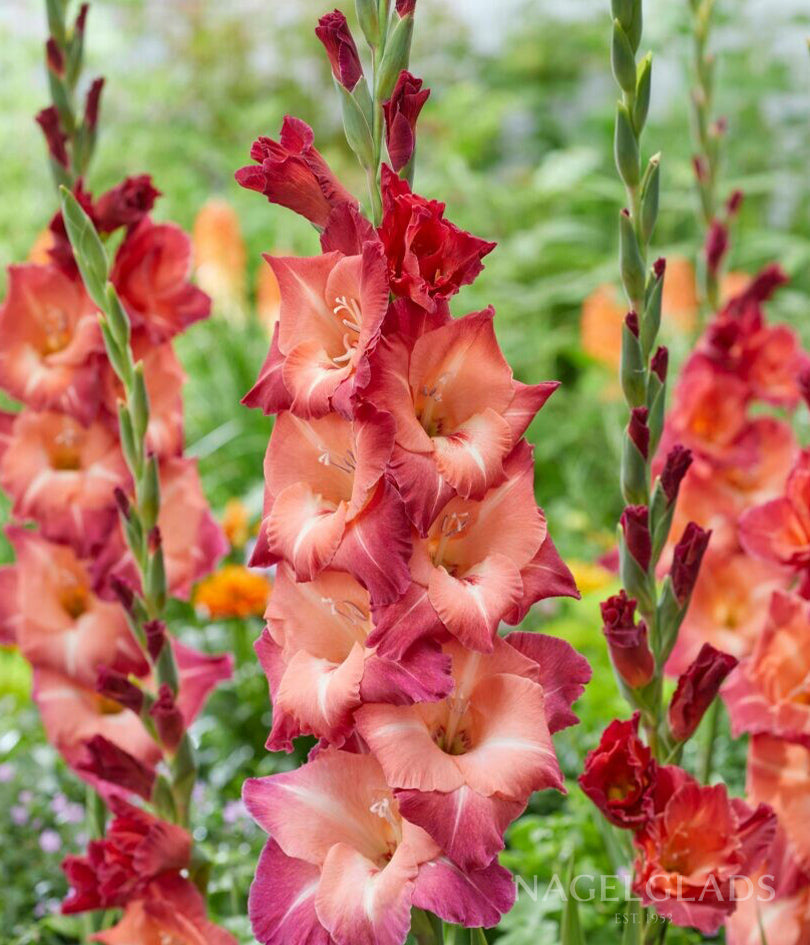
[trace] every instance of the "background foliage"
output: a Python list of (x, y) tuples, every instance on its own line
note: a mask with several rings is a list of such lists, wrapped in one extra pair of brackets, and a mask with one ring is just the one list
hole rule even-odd
[[(607, 62), (607, 0), (570, 2), (559, 19), (559, 3), (454, 4), (420, 0), (412, 68), (434, 90), (421, 119), (416, 188), (446, 201), (452, 221), (500, 244), (477, 283), (456, 299), (456, 314), (495, 304), (499, 337), (518, 377), (527, 383), (555, 377), (564, 383), (530, 429), (538, 464), (537, 491), (564, 556), (589, 561), (608, 548), (619, 509), (618, 451), (623, 409), (613, 395), (613, 377), (583, 353), (578, 337), (581, 302), (594, 287), (615, 277), (615, 216), (622, 196), (611, 157), (613, 89)], [(102, 189), (129, 173), (149, 171), (164, 194), (157, 215), (190, 227), (200, 206), (214, 194), (231, 201), (241, 218), (253, 286), (262, 251), (315, 253), (315, 234), (303, 221), (236, 187), (232, 176), (258, 133), (275, 133), (285, 112), (303, 116), (315, 129), (319, 148), (354, 191), (363, 193), (361, 174), (343, 143), (330, 77), (312, 28), (324, 5), (305, 0), (284, 4), (247, 0), (95, 0), (88, 31), (88, 73), (108, 76), (93, 189)], [(810, 20), (803, 2), (720, 1), (716, 45), (721, 55), (717, 92), (718, 110), (729, 118), (726, 181), (748, 195), (735, 236), (731, 267), (750, 271), (778, 258), (793, 279), (772, 310), (810, 339), (810, 181), (806, 173), (810, 141), (810, 68), (803, 47)], [(65, 890), (58, 861), (82, 845), (81, 789), (46, 745), (28, 695), (29, 674), (13, 654), (0, 651), (0, 882), (0, 943), (76, 942), (81, 924), (52, 914)], [(574, 782), (584, 756), (608, 720), (622, 710), (599, 633), (597, 602), (607, 593), (603, 587), (572, 603), (534, 611), (526, 625), (564, 636), (593, 662), (595, 678), (578, 706), (583, 725), (560, 736), (558, 746), (570, 789), (568, 796), (540, 794), (511, 832), (504, 863), (540, 888), (537, 901), (525, 894), (499, 931), (502, 945), (551, 945), (558, 941), (559, 898), (542, 894), (549, 879), (573, 854), (578, 872), (613, 873), (629, 854), (601, 829)], [(252, 941), (244, 916), (246, 894), (262, 838), (244, 816), (238, 800), (242, 779), (297, 763), (262, 749), (270, 721), (266, 687), (251, 651), (260, 623), (206, 621), (178, 605), (177, 622), (198, 645), (234, 651), (239, 667), (233, 683), (216, 694), (196, 728), (203, 771), (196, 836), (215, 858), (213, 909), (244, 942)], [(189, 376), (186, 388), (187, 438), (215, 509), (237, 496), (259, 513), (263, 454), (271, 422), (237, 405), (266, 353), (267, 339), (255, 323), (239, 329), (217, 316), (187, 333), (178, 346)], [(6, 0), (0, 12), (0, 181), (0, 262), (21, 261), (56, 206), (41, 141), (31, 115), (47, 101), (41, 53), (45, 17), (35, 0)], [(662, 208), (656, 246), (693, 257), (697, 243), (688, 130), (688, 2), (648, 0), (646, 37), (656, 56), (649, 142), (664, 152)], [(582, 910), (588, 942), (614, 942), (619, 938), (612, 915), (618, 904), (597, 903)], [(722, 737), (717, 767), (733, 790), (742, 790), (745, 746)], [(668, 331), (674, 354), (683, 355), (689, 339)], [(700, 940), (673, 933), (672, 942)]]

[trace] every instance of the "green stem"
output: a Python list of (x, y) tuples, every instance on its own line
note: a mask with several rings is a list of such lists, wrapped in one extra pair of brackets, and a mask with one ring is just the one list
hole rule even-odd
[(412, 921), (411, 932), (418, 945), (443, 945), (442, 923), (434, 916), (423, 910), (415, 908), (412, 913)]
[(712, 773), (714, 748), (718, 730), (721, 702), (720, 698), (716, 698), (707, 713), (706, 734), (702, 752), (700, 768), (700, 779), (703, 784), (709, 784)]

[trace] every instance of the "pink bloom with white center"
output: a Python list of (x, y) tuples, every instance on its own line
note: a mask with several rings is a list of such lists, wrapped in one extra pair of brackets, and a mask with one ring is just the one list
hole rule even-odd
[(442, 508), (423, 539), (415, 535), (410, 565), (411, 584), (404, 596), (379, 612), (373, 643), (380, 644), (381, 652), (399, 654), (416, 638), (445, 630), (471, 649), (488, 652), (493, 648), (493, 638), (501, 620), (517, 624), (534, 602), (549, 596), (579, 596), (572, 576), (556, 552), (548, 533), (545, 517), (534, 499), (534, 467), (532, 449), (522, 440), (504, 462), (505, 481), (487, 491), (481, 500), (454, 498)]
[(373, 604), (387, 603), (401, 595), (409, 584), (407, 561), (411, 549), (408, 524), (402, 501), (384, 476), (393, 445), (394, 426), (392, 417), (363, 405), (352, 422), (334, 414), (318, 419), (306, 420), (286, 411), (277, 418), (265, 458), (265, 501), (264, 516), (252, 563), (264, 567), (285, 559), (292, 567), (298, 580), (310, 581), (327, 567), (350, 572), (369, 590)]
[(69, 543), (80, 555), (87, 555), (104, 540), (116, 523), (114, 488), (127, 486), (129, 475), (117, 438), (100, 420), (84, 427), (68, 414), (49, 412), (36, 413), (27, 409), (16, 415), (4, 415), (1, 419), (8, 421), (8, 433), (0, 436), (0, 485), (13, 501), (13, 513), (18, 519), (36, 521), (43, 536), (53, 541)]
[(396, 331), (386, 332), (372, 359), (372, 379), (367, 395), (376, 406), (391, 413), (396, 421), (396, 444), (392, 460), (392, 473), (419, 533), (425, 534), (442, 506), (456, 493), (464, 498), (482, 498), (485, 492), (505, 479), (503, 463), (539, 409), (558, 386), (555, 381), (531, 386), (517, 382), (495, 339), (492, 308), (454, 320), (440, 307), (432, 317), (411, 303), (398, 302), (394, 314), (400, 319)]
[(69, 278), (54, 265), (11, 265), (8, 270), (8, 295), (0, 310), (0, 386), (11, 396), (36, 410), (59, 410), (71, 414), (85, 424), (96, 415), (99, 401), (97, 378), (103, 352), (103, 341), (97, 320), (97, 310), (80, 283)]
[(243, 792), (246, 805), (254, 820), (271, 835), (259, 863), (249, 898), (249, 912), (255, 936), (264, 945), (307, 942), (319, 945), (402, 945), (408, 935), (412, 907), (427, 908), (446, 920), (470, 927), (493, 926), (514, 901), (514, 887), (507, 872), (494, 862), (481, 870), (465, 873), (447, 859), (429, 836), (419, 827), (403, 819), (379, 764), (372, 756), (327, 749), (297, 771), (246, 781)]
[(277, 332), (257, 383), (243, 400), (248, 406), (260, 406), (266, 414), (288, 409), (304, 418), (323, 417), (333, 409), (348, 417), (352, 416), (355, 393), (367, 385), (369, 377), (368, 355), (374, 349), (388, 305), (389, 292), (382, 246), (378, 241), (367, 241), (358, 255), (348, 256), (336, 251), (309, 258), (265, 257), (275, 274), (279, 284), (281, 303)]
[(119, 605), (103, 600), (94, 593), (88, 568), (68, 546), (50, 543), (35, 532), (12, 526), (7, 533), (16, 553), (15, 576), (16, 640), (21, 652), (32, 664), (64, 674), (91, 688), (95, 685), (98, 667), (105, 664), (124, 673), (145, 671), (146, 663), (128, 628), (125, 612)]
[(403, 815), (424, 828), (455, 862), (464, 869), (483, 868), (503, 847), (503, 831), (521, 813), (532, 792), (549, 788), (563, 789), (563, 781), (550, 735), (578, 721), (569, 707), (580, 696), (591, 675), (587, 662), (562, 640), (531, 633), (513, 633), (503, 639), (496, 637), (492, 654), (476, 653), (451, 641), (444, 649), (451, 656), (454, 690), (444, 701), (407, 706), (366, 704), (356, 712), (358, 730), (382, 766), (386, 779), (395, 790)]
[(331, 743), (341, 744), (353, 731), (353, 713), (364, 701), (405, 703), (441, 699), (451, 690), (450, 661), (435, 641), (418, 640), (399, 661), (383, 658), (366, 644), (373, 628), (368, 591), (348, 573), (326, 570), (311, 582), (296, 583), (289, 565), (280, 564), (266, 614), (268, 625), (255, 647), (269, 681), (273, 700), (273, 727), (266, 746), (271, 750), (292, 750), (291, 739), (307, 733)]

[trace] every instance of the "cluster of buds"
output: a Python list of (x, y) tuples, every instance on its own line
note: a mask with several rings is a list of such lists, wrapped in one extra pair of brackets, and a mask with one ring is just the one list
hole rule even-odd
[[(205, 655), (172, 639), (162, 618), (168, 596), (188, 597), (192, 584), (211, 569), (227, 547), (205, 501), (196, 464), (183, 456), (182, 370), (172, 347), (172, 337), (209, 313), (209, 299), (189, 282), (190, 242), (178, 226), (154, 223), (149, 215), (159, 194), (148, 176), (131, 177), (95, 199), (77, 174), (85, 168), (96, 109), (78, 126), (65, 96), (78, 82), (87, 6), (83, 6), (73, 32), (67, 33), (64, 3), (48, 3), (51, 34), (47, 56), (54, 106), (69, 159), (61, 163), (49, 136), (52, 159), (61, 166), (62, 208), (51, 220), (43, 261), (9, 267), (7, 297), (0, 310), (0, 388), (22, 404), (20, 411), (0, 415), (0, 484), (11, 500), (14, 521), (7, 531), (17, 560), (0, 572), (3, 595), (0, 623), (3, 641), (14, 644), (33, 667), (33, 692), (48, 738), (70, 767), (93, 788), (117, 815), (107, 836), (93, 841), (86, 857), (68, 859), (64, 867), (74, 888), (64, 911), (127, 907), (117, 930), (100, 934), (99, 941), (119, 941), (134, 928), (154, 936), (177, 934), (191, 921), (206, 941), (233, 942), (206, 922), (204, 903), (187, 873), (192, 864), (188, 809), (197, 769), (188, 729), (212, 688), (231, 673), (231, 659)], [(172, 922), (160, 923), (168, 901), (177, 903)], [(153, 807), (154, 815), (130, 803), (139, 798)], [(111, 263), (104, 242), (117, 246)], [(133, 834), (142, 834), (142, 845), (132, 848)], [(122, 844), (131, 859), (118, 855)]]
[[(246, 403), (276, 417), (265, 459), (265, 511), (252, 562), (278, 571), (257, 653), (268, 678), (274, 718), (268, 748), (288, 751), (301, 734), (319, 739), (309, 761), (297, 770), (245, 782), (244, 797), (249, 812), (270, 836), (257, 868), (249, 905), (254, 934), (263, 944), (329, 940), (340, 945), (402, 944), (412, 925), (419, 942), (441, 941), (440, 920), (472, 928), (493, 926), (514, 901), (514, 885), (497, 860), (506, 827), (523, 811), (533, 791), (563, 786), (551, 735), (577, 721), (570, 708), (590, 676), (589, 666), (566, 642), (534, 633), (497, 634), (500, 623), (518, 624), (537, 600), (578, 593), (535, 502), (533, 456), (522, 434), (557, 384), (525, 385), (515, 380), (495, 340), (492, 309), (452, 319), (447, 301), (478, 274), (493, 244), (463, 231), (444, 218), (444, 204), (413, 193), (407, 179), (413, 167), (414, 121), (428, 93), (408, 72), (386, 73), (390, 56), (399, 62), (412, 25), (413, 4), (400, 3), (385, 23), (376, 19), (377, 4), (357, 4), (378, 69), (370, 108), (383, 116), (390, 161), (380, 167), (379, 220), (376, 228), (324, 163), (304, 122), (287, 117), (278, 142), (260, 138), (250, 151), (257, 164), (237, 172), (238, 182), (307, 217), (319, 229), (322, 253), (312, 258), (267, 258), (281, 286), (280, 316), (266, 361)], [(364, 111), (368, 92), (357, 49), (344, 17), (335, 11), (317, 26), (341, 90), (349, 142), (356, 146), (349, 109)]]

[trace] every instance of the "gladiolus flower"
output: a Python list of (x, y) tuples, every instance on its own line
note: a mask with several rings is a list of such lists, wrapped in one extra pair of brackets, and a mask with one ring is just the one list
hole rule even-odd
[(168, 873), (158, 877), (145, 888), (142, 897), (128, 904), (123, 917), (114, 927), (91, 936), (91, 940), (106, 945), (151, 945), (155, 943), (171, 943), (175, 945), (237, 945), (236, 939), (228, 932), (208, 921), (204, 899), (191, 881), (176, 874)]
[(783, 496), (744, 512), (740, 519), (740, 541), (747, 552), (755, 557), (795, 568), (804, 568), (810, 565), (810, 450), (803, 450), (789, 475)]
[(203, 580), (197, 587), (194, 593), (194, 605), (212, 619), (231, 618), (236, 617), (244, 619), (253, 616), (262, 616), (273, 586), (265, 576), (241, 565), (229, 564)]
[(448, 921), (470, 927), (493, 926), (514, 901), (514, 890), (508, 873), (494, 862), (484, 869), (465, 873), (447, 859), (423, 829), (403, 819), (378, 762), (371, 756), (327, 749), (299, 770), (247, 781), (242, 792), (247, 808), (258, 824), (272, 836), (262, 854), (250, 895), (249, 912), (255, 937), (262, 943), (292, 940), (319, 942), (333, 941), (337, 945), (402, 945), (408, 933), (412, 906), (428, 909)]
[(313, 146), (314, 136), (312, 130), (304, 121), (287, 115), (284, 120), (278, 142), (266, 137), (259, 137), (251, 147), (250, 157), (258, 164), (241, 168), (235, 175), (237, 182), (243, 187), (264, 194), (270, 202), (290, 209), (301, 215), (321, 230), (325, 227), (333, 208), (343, 203), (357, 205), (356, 199), (343, 187), (320, 154)]
[(373, 640), (388, 655), (397, 656), (418, 636), (433, 635), (443, 627), (467, 647), (490, 653), (499, 621), (518, 623), (533, 603), (550, 596), (579, 596), (569, 571), (559, 558), (548, 533), (545, 517), (535, 503), (533, 484), (534, 465), (532, 451), (525, 441), (519, 442), (504, 464), (505, 481), (487, 492), (479, 502), (456, 497), (443, 507), (423, 539), (415, 535), (410, 565), (411, 585), (400, 599), (380, 611)]
[[(403, 815), (426, 830), (462, 869), (482, 868), (503, 848), (502, 831), (523, 809), (532, 791), (562, 787), (562, 778), (550, 735), (576, 720), (569, 710), (591, 676), (587, 663), (565, 642), (537, 634), (517, 634), (497, 639), (491, 654), (482, 656), (451, 642), (444, 649), (452, 657), (453, 691), (444, 701), (406, 706), (366, 704), (356, 712), (357, 728), (395, 790)], [(568, 691), (554, 690), (562, 677), (568, 681)]]
[(181, 827), (162, 821), (114, 795), (109, 802), (114, 815), (102, 839), (89, 841), (87, 856), (68, 856), (62, 865), (72, 891), (62, 905), (62, 913), (67, 914), (122, 906), (143, 894), (148, 883), (161, 874), (182, 870), (190, 864), (192, 837)]
[(107, 794), (110, 787), (133, 793), (147, 801), (151, 798), (156, 776), (155, 770), (101, 734), (96, 734), (83, 744), (84, 758), (77, 765), (78, 771), (93, 782), (99, 781), (98, 790)]
[(734, 736), (738, 737), (744, 733), (768, 734), (810, 745), (810, 639), (807, 632), (810, 625), (810, 603), (794, 594), (778, 591), (773, 594), (767, 620), (751, 656), (743, 662), (723, 688), (722, 695), (729, 711)]
[(516, 381), (495, 340), (492, 308), (454, 320), (442, 312), (428, 320), (418, 307), (400, 303), (395, 307), (400, 329), (383, 337), (375, 353), (367, 396), (377, 407), (392, 414), (396, 422), (396, 442), (390, 470), (419, 533), (425, 534), (446, 502), (455, 494), (480, 500), (488, 489), (504, 481), (504, 461), (539, 410), (557, 387), (557, 381), (529, 386)]
[(694, 927), (706, 935), (712, 935), (737, 906), (732, 893), (735, 879), (750, 875), (763, 861), (776, 833), (776, 816), (767, 805), (761, 804), (753, 810), (741, 799), (729, 799), (725, 785), (703, 787), (683, 771), (671, 769), (677, 777), (669, 778), (668, 792), (661, 781), (656, 798), (657, 815), (634, 838), (638, 854), (635, 866), (634, 891), (646, 905), (651, 905), (676, 925)]
[(711, 532), (706, 531), (691, 521), (687, 526), (680, 540), (673, 550), (673, 559), (670, 571), (670, 575), (675, 596), (680, 605), (684, 606), (691, 595), (698, 577), (700, 566), (711, 536)]
[(326, 49), (335, 80), (350, 93), (364, 75), (356, 45), (349, 29), (347, 21), (343, 13), (336, 9), (320, 18), (315, 33)]
[(402, 502), (383, 476), (395, 441), (393, 418), (368, 406), (359, 409), (353, 423), (332, 414), (318, 420), (305, 420), (283, 412), (276, 421), (265, 458), (265, 513), (252, 562), (253, 566), (268, 566), (284, 558), (291, 564), (298, 580), (309, 581), (327, 567), (349, 571), (368, 588), (375, 606), (396, 599), (409, 587), (407, 560), (411, 549), (407, 520)]
[(726, 678), (737, 665), (738, 661), (735, 657), (717, 650), (707, 642), (701, 649), (696, 659), (680, 678), (669, 706), (668, 715), (670, 730), (677, 741), (684, 741), (690, 738), (697, 728), (705, 713), (714, 700), (722, 684)]
[(100, 232), (105, 233), (112, 232), (121, 227), (133, 227), (151, 212), (156, 200), (162, 194), (153, 185), (151, 176), (146, 174), (128, 177), (122, 182), (99, 197), (94, 206), (92, 215), (95, 224)]
[(621, 516), (620, 522), (628, 552), (638, 564), (642, 571), (646, 572), (650, 564), (652, 552), (651, 539), (648, 522), (649, 512), (646, 506), (639, 505), (627, 506)]
[(192, 263), (191, 243), (187, 235), (178, 227), (172, 224), (154, 224), (149, 218), (145, 218), (130, 231), (116, 254), (111, 279), (132, 322), (133, 330), (144, 330), (153, 344), (165, 341), (195, 322), (208, 317), (211, 305), (210, 298), (203, 292), (188, 281)]
[(145, 662), (130, 632), (124, 611), (117, 605), (102, 600), (93, 591), (87, 567), (68, 546), (49, 543), (35, 532), (14, 527), (7, 532), (15, 551), (16, 596), (14, 602), (16, 613), (16, 640), (22, 654), (35, 665), (67, 674), (89, 687), (95, 686), (98, 666), (108, 665), (123, 672), (145, 672)]
[(81, 555), (87, 555), (105, 539), (115, 524), (116, 514), (113, 492), (115, 485), (127, 486), (129, 475), (117, 438), (100, 420), (86, 427), (65, 413), (23, 411), (19, 414), (6, 416), (11, 428), (6, 436), (0, 436), (0, 485), (13, 500), (13, 513), (18, 519), (36, 521), (43, 536), (49, 540), (68, 543)]
[(266, 746), (271, 750), (292, 750), (291, 739), (307, 733), (334, 744), (342, 744), (353, 729), (353, 711), (365, 701), (401, 703), (442, 699), (453, 685), (449, 673), (449, 660), (434, 641), (419, 641), (399, 660), (384, 659), (366, 644), (373, 627), (368, 592), (349, 574), (326, 570), (309, 583), (296, 583), (289, 566), (279, 565), (273, 594), (267, 609), (268, 625), (255, 647), (269, 681), (273, 700), (273, 728)]
[(579, 778), (580, 787), (609, 822), (623, 829), (637, 829), (653, 816), (654, 808), (653, 797), (658, 769), (650, 750), (638, 737), (640, 713), (636, 712), (630, 720), (613, 720), (603, 733), (598, 747), (589, 753), (586, 758), (583, 772)]
[(429, 311), (434, 311), (438, 302), (449, 299), (463, 285), (472, 283), (483, 268), (481, 259), (495, 248), (496, 244), (474, 237), (444, 219), (445, 204), (413, 194), (407, 182), (399, 178), (387, 165), (383, 165), (381, 173), (383, 206), (383, 218), (379, 233), (387, 256), (391, 290), (395, 295), (408, 298)]
[(71, 414), (84, 423), (89, 423), (97, 413), (98, 399), (97, 375), (103, 344), (95, 307), (80, 285), (68, 278), (55, 267), (25, 264), (8, 267), (8, 295), (0, 311), (0, 386), (11, 396), (36, 410), (58, 410)]
[(277, 331), (257, 383), (243, 401), (249, 406), (259, 406), (268, 414), (287, 409), (304, 418), (323, 417), (333, 409), (351, 419), (355, 393), (367, 386), (369, 375), (368, 356), (375, 346), (388, 305), (388, 288), (382, 248), (378, 242), (368, 242), (360, 255), (347, 257), (337, 251), (310, 258), (267, 258), (277, 277), (281, 293), (281, 307)]
[(398, 78), (390, 99), (383, 104), (386, 128), (386, 144), (392, 168), (398, 173), (411, 161), (416, 145), (415, 128), (418, 117), (430, 93), (429, 89), (422, 89), (423, 82), (404, 69)]
[(637, 602), (627, 596), (624, 590), (609, 598), (600, 605), (603, 621), (603, 629), (609, 648), (612, 662), (622, 680), (631, 688), (641, 688), (651, 681), (654, 673), (655, 663), (648, 641), (648, 633), (645, 621), (635, 622), (635, 610)]

